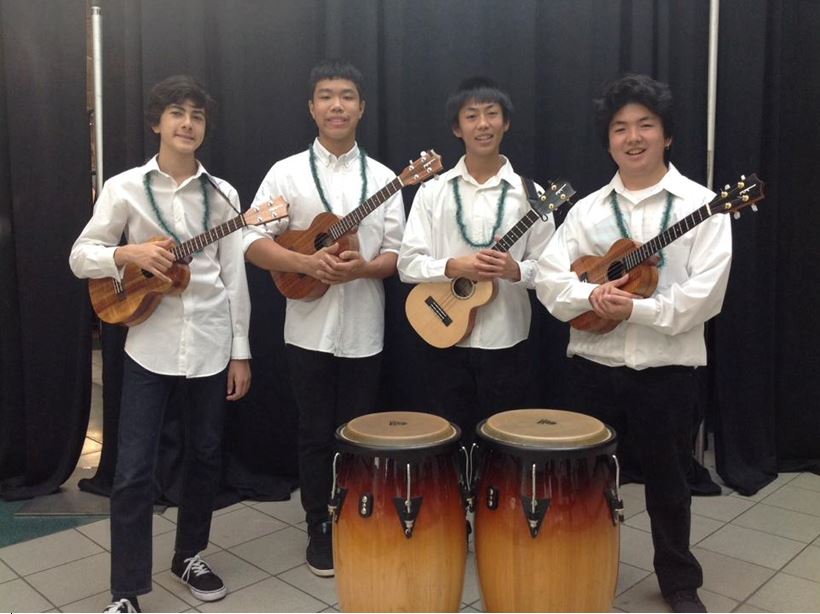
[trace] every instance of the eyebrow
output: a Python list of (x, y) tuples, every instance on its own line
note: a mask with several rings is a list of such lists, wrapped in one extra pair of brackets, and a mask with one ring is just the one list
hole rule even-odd
[[(168, 105), (170, 109), (171, 108), (180, 110), (185, 111), (186, 107), (181, 104), (177, 103), (172, 103)], [(202, 107), (191, 107), (191, 113), (200, 113), (204, 114), (206, 110)]]
[(472, 105), (465, 105), (461, 110), (468, 111), (476, 111), (482, 109), (488, 109), (492, 107), (496, 107), (496, 106), (500, 108), (500, 104), (496, 102), (490, 102), (488, 103), (480, 103)]
[(317, 89), (316, 94), (325, 94), (327, 93), (332, 94), (338, 91), (339, 93), (343, 94), (356, 93), (356, 88), (346, 88), (339, 90), (334, 88), (326, 87)]

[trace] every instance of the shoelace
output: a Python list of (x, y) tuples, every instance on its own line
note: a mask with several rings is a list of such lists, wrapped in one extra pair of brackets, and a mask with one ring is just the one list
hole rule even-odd
[(211, 572), (207, 564), (200, 558), (199, 553), (193, 557), (186, 559), (187, 565), (181, 576), (183, 581), (187, 581), (192, 573), (197, 577)]
[(103, 612), (136, 612), (131, 603), (128, 599), (123, 598), (109, 605)]

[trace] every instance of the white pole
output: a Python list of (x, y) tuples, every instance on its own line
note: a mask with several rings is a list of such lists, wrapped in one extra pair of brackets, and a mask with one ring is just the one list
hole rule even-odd
[[(715, 122), (716, 112), (717, 67), (719, 7), (719, 0), (710, 0), (709, 30), (708, 67), (707, 127), (706, 175), (707, 187), (713, 189), (714, 161)], [(703, 465), (705, 445), (705, 426), (703, 420), (699, 427), (695, 443), (695, 455), (698, 461)]]
[(94, 116), (96, 164), (96, 195), (101, 193), (104, 180), (103, 167), (103, 108), (102, 85), (102, 14), (101, 7), (95, 5), (91, 7), (92, 44), (93, 48), (92, 55), (94, 87)]

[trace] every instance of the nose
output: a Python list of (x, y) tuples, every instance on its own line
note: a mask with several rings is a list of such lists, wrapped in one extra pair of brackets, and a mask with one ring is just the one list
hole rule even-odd
[(633, 126), (628, 128), (628, 132), (627, 137), (630, 142), (640, 140), (640, 131), (637, 127)]
[(488, 119), (485, 113), (480, 113), (478, 117), (478, 127), (483, 128), (481, 127), (486, 127), (490, 124), (489, 123)]
[(186, 112), (187, 113), (183, 113), (182, 122), (182, 127), (186, 128), (190, 128), (192, 124), (192, 118), (191, 114)]
[(332, 98), (332, 102), (331, 109), (334, 110), (338, 110), (343, 108), (342, 101), (340, 96), (336, 96)]

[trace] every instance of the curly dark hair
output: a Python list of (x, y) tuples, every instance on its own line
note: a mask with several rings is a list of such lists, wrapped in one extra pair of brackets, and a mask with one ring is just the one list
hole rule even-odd
[(189, 100), (197, 107), (204, 109), (206, 120), (206, 133), (212, 126), (212, 113), (215, 106), (215, 102), (196, 79), (188, 75), (175, 75), (162, 80), (153, 86), (149, 93), (145, 110), (145, 120), (150, 129), (159, 124), (161, 115), (169, 105), (182, 103)]
[(640, 104), (646, 107), (660, 118), (665, 138), (671, 138), (674, 132), (673, 107), (673, 97), (668, 84), (654, 80), (647, 75), (635, 74), (626, 74), (620, 78), (607, 84), (603, 89), (601, 98), (594, 100), (595, 118), (596, 131), (601, 142), (605, 148), (609, 148), (609, 127), (613, 117), (626, 105), (632, 103)]

